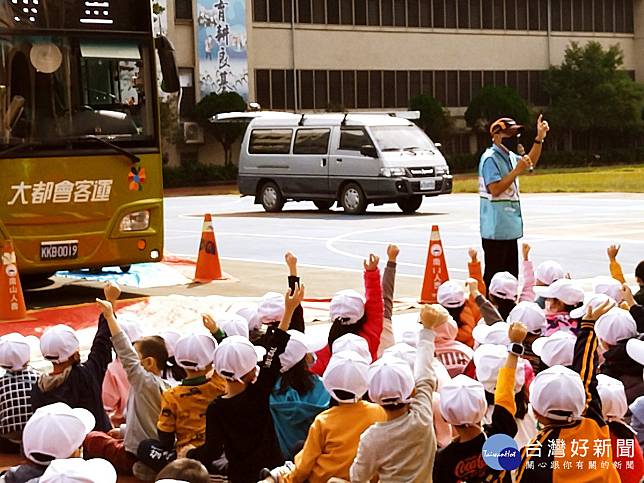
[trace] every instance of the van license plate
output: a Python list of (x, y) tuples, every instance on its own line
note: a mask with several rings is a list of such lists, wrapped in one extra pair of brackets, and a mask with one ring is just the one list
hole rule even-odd
[(61, 241), (41, 242), (40, 249), (40, 257), (41, 261), (53, 260), (76, 259), (78, 255), (78, 240), (70, 240), (68, 241)]
[(435, 188), (435, 180), (421, 180), (420, 183), (420, 189), (421, 191), (434, 190)]

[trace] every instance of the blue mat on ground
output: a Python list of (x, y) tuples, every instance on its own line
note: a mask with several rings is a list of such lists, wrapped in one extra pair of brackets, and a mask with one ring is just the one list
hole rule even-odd
[(128, 273), (124, 273), (117, 267), (104, 267), (100, 273), (92, 273), (88, 270), (72, 271), (60, 271), (56, 273), (57, 276), (77, 280), (84, 280), (104, 282), (113, 281), (121, 285), (140, 288), (146, 288), (163, 287), (188, 284), (192, 281), (183, 275), (173, 267), (162, 263), (142, 263), (132, 265)]

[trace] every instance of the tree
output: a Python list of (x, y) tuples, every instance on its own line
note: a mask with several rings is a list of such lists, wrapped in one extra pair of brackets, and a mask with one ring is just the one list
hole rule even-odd
[(612, 46), (606, 50), (597, 42), (590, 42), (583, 46), (574, 42), (566, 49), (563, 62), (560, 66), (552, 67), (547, 71), (544, 88), (551, 100), (548, 116), (552, 124), (567, 128), (570, 134), (577, 132), (589, 135), (591, 149), (594, 139), (600, 139), (604, 135), (619, 135), (624, 133), (641, 131), (644, 127), (642, 112), (644, 105), (644, 86), (632, 80), (626, 72), (620, 69), (623, 64), (623, 53), (618, 45)]
[(513, 88), (505, 86), (495, 86), (489, 85), (483, 87), (476, 96), (473, 97), (465, 113), (465, 118), (467, 125), (479, 132), (486, 131), (488, 126), (497, 119), (504, 117), (510, 117), (514, 119), (519, 123), (524, 124), (528, 122), (530, 118), (530, 112), (527, 103)]
[(207, 132), (211, 133), (221, 145), (224, 151), (225, 165), (228, 166), (232, 164), (232, 154), (231, 150), (232, 146), (243, 134), (248, 123), (242, 122), (221, 122), (213, 123), (209, 120), (217, 114), (231, 112), (244, 111), (246, 108), (246, 104), (243, 98), (235, 92), (224, 92), (220, 94), (212, 93), (206, 96), (196, 105), (195, 114), (200, 123)]
[(421, 94), (410, 99), (409, 104), (409, 109), (413, 111), (420, 111), (420, 118), (414, 122), (422, 129), (434, 140), (440, 140), (446, 135), (451, 126), (449, 113), (440, 103), (437, 99), (429, 95)]

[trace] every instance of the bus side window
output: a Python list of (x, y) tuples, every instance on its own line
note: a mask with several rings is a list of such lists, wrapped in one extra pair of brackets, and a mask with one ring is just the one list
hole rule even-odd
[(359, 128), (342, 128), (340, 136), (339, 150), (354, 151), (360, 152), (361, 148), (366, 145), (373, 145), (373, 143), (364, 130)]

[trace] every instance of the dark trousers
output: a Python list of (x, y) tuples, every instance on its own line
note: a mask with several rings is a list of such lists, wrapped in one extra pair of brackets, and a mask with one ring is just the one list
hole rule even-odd
[(482, 245), (484, 252), (484, 280), (486, 285), (489, 289), (491, 278), (497, 273), (506, 271), (518, 278), (519, 271), (518, 254), (518, 240), (500, 240), (482, 239)]
[(177, 452), (173, 449), (166, 449), (162, 447), (160, 441), (152, 439), (141, 441), (137, 453), (139, 461), (156, 471), (160, 471), (168, 464), (177, 458)]

